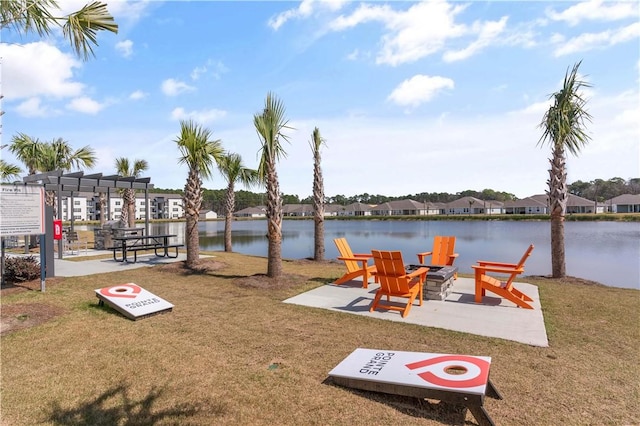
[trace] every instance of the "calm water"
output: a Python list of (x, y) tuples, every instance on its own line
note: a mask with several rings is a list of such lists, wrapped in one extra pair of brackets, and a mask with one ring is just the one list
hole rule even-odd
[[(337, 237), (346, 237), (354, 252), (368, 253), (371, 249), (390, 250), (401, 250), (406, 263), (417, 263), (416, 252), (429, 251), (435, 235), (453, 235), (457, 237), (456, 250), (460, 255), (456, 262), (462, 273), (472, 273), (471, 265), (478, 260), (490, 260), (510, 262), (517, 262), (530, 243), (536, 246), (526, 265), (526, 275), (551, 275), (550, 226), (548, 222), (472, 221), (351, 221), (329, 220), (325, 222), (325, 258), (334, 259), (339, 255), (332, 240)], [(602, 222), (567, 222), (565, 228), (566, 274), (599, 282), (611, 286), (640, 289), (640, 223)], [(295, 259), (313, 256), (313, 220), (284, 220), (283, 225), (283, 238), (282, 257)], [(266, 220), (233, 221), (233, 250), (239, 253), (262, 256), (267, 256)], [(199, 224), (201, 250), (224, 250), (223, 234), (224, 221), (207, 221)], [(152, 232), (168, 232), (184, 235), (185, 223), (150, 224)]]

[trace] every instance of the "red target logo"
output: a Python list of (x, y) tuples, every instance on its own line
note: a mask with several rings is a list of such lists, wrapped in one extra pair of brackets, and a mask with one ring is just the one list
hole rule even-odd
[(452, 388), (468, 388), (486, 385), (488, 378), (490, 363), (482, 359), (465, 355), (443, 355), (432, 358), (407, 364), (405, 366), (411, 370), (422, 368), (427, 368), (427, 371), (417, 374), (424, 380), (438, 386)]
[(114, 286), (100, 289), (100, 294), (108, 297), (131, 298), (136, 298), (141, 291), (141, 287), (134, 284), (124, 284), (122, 285)]

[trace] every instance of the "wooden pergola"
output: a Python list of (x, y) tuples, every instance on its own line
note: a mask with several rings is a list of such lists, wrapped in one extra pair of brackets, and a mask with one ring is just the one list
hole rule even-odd
[[(153, 188), (149, 177), (138, 178), (134, 177), (125, 177), (117, 175), (109, 175), (105, 176), (99, 173), (85, 175), (83, 171), (67, 173), (61, 170), (56, 170), (30, 175), (23, 178), (23, 183), (43, 185), (45, 190), (54, 192), (57, 202), (57, 211), (62, 212), (62, 197), (68, 197), (72, 198), (82, 193), (91, 193), (96, 194), (107, 193), (107, 206), (109, 206), (111, 194), (115, 191), (126, 189), (144, 190), (146, 206), (145, 211), (145, 234), (149, 233), (150, 210), (149, 205), (149, 189)], [(62, 259), (62, 241), (58, 241), (58, 258)], [(47, 220), (46, 228), (49, 232), (53, 225), (52, 220)], [(70, 216), (72, 231), (74, 224), (73, 211)], [(107, 207), (107, 220), (110, 220), (110, 212)]]

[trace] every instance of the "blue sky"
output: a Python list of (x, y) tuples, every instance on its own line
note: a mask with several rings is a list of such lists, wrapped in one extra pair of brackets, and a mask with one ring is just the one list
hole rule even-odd
[[(492, 189), (524, 197), (545, 192), (550, 148), (538, 146), (540, 121), (549, 105), (549, 95), (560, 88), (566, 70), (582, 59), (580, 73), (592, 86), (585, 93), (593, 120), (587, 128), (592, 140), (577, 157), (568, 157), (568, 181), (640, 177), (640, 10), (636, 1), (535, 2), (511, 1), (349, 2), (345, 1), (261, 2), (240, 1), (144, 2), (107, 1), (120, 27), (119, 34), (101, 33), (94, 60), (78, 61), (60, 35), (44, 40), (3, 31), (0, 52), (2, 59), (2, 144), (19, 132), (47, 141), (61, 136), (75, 148), (90, 145), (98, 154), (98, 164), (90, 172), (115, 173), (115, 158), (146, 159), (151, 168), (145, 173), (156, 187), (182, 189), (187, 177), (186, 166), (178, 164), (179, 151), (174, 141), (182, 119), (193, 119), (210, 129), (227, 150), (241, 154), (247, 167), (257, 167), (260, 142), (253, 126), (253, 116), (262, 109), (267, 92), (274, 92), (286, 105), (290, 142), (284, 145), (288, 155), (277, 166), (282, 192), (304, 198), (312, 194), (312, 156), (309, 140), (316, 125), (327, 142), (321, 153), (326, 195), (384, 194), (389, 195)], [(225, 181), (217, 174), (203, 184), (209, 189), (224, 189)], [(84, 1), (60, 1), (64, 13), (79, 9)], [(5, 148), (1, 158), (16, 162)]]

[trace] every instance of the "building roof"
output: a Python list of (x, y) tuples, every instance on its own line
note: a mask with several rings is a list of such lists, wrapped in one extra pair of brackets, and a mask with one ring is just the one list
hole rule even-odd
[(606, 204), (617, 205), (640, 205), (640, 194), (623, 194), (606, 201)]

